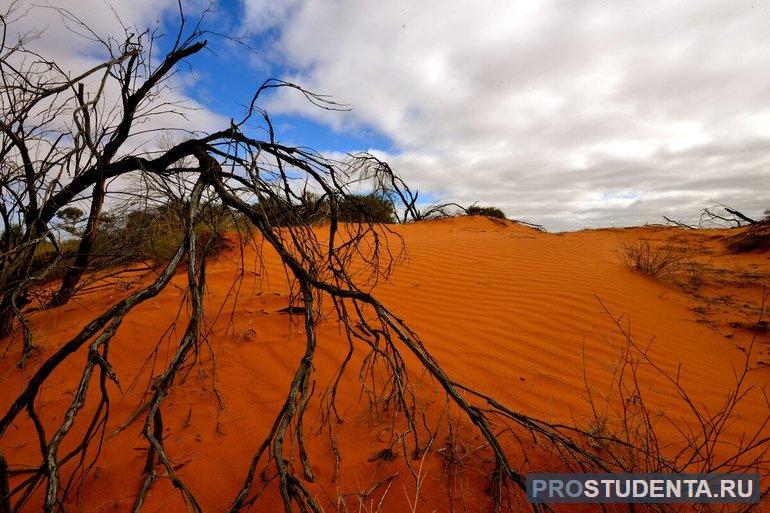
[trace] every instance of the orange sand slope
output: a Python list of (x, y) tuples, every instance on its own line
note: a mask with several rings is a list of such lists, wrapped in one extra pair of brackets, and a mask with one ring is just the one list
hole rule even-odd
[[(770, 381), (767, 331), (758, 323), (763, 307), (763, 284), (770, 282), (770, 259), (767, 254), (727, 255), (720, 240), (727, 232), (659, 228), (607, 229), (548, 235), (517, 224), (482, 218), (459, 218), (392, 227), (404, 240), (409, 258), (373, 292), (414, 329), (450, 376), (488, 394), (516, 410), (551, 421), (589, 423), (586, 386), (598, 393), (605, 392), (625, 341), (611, 316), (615, 316), (655, 361), (707, 407), (717, 408), (733, 385), (751, 342), (749, 384), (761, 387)], [(273, 421), (304, 348), (302, 319), (277, 312), (288, 305), (286, 278), (275, 255), (264, 251), (264, 269), (256, 265), (258, 251), (247, 245), (241, 266), (241, 253), (233, 250), (211, 262), (207, 278), (207, 336), (197, 363), (163, 403), (164, 443), (176, 470), (206, 511), (226, 511), (244, 478), (249, 462)], [(110, 347), (110, 359), (119, 375), (121, 390), (110, 383), (111, 408), (102, 455), (68, 506), (74, 511), (129, 511), (140, 484), (147, 444), (140, 434), (143, 417), (110, 438), (141, 404), (152, 376), (159, 375), (176, 347), (189, 312), (179, 306), (187, 284), (182, 271), (160, 295), (137, 308), (127, 318)], [(339, 477), (333, 480), (335, 464), (325, 428), (319, 429), (318, 409), (309, 411), (307, 433), (309, 455), (317, 482), (307, 485), (328, 511), (376, 511), (383, 495), (382, 511), (447, 511), (447, 474), (441, 463), (442, 440), (424, 464), (420, 494), (416, 494), (414, 476), (400, 458), (389, 462), (375, 457), (384, 446), (385, 431), (364, 413), (354, 365), (340, 389), (337, 408), (345, 421), (336, 432), (342, 457)], [(65, 307), (33, 315), (34, 332), (43, 349), (23, 371), (16, 368), (18, 344), (0, 360), (0, 404), (3, 414), (36, 367), (64, 341), (105, 308), (152, 280), (152, 276), (136, 276), (80, 296)], [(631, 271), (623, 263), (623, 245), (641, 240), (674, 245), (697, 265), (687, 273), (662, 280)], [(80, 376), (85, 354), (80, 352), (57, 370), (41, 393), (37, 408), (49, 433), (58, 426)], [(20, 470), (39, 464), (35, 431), (26, 415), (22, 413), (0, 442), (11, 469)], [(321, 323), (316, 364), (317, 394), (323, 391), (348, 350), (348, 344), (331, 318)], [(671, 385), (649, 368), (643, 371), (641, 386), (652, 407), (664, 408), (670, 417), (687, 416), (687, 406), (671, 397)], [(489, 511), (491, 501), (486, 485), (477, 481), (486, 463), (483, 458), (468, 466), (467, 481), (451, 490), (454, 497), (465, 497), (467, 511)], [(766, 419), (768, 411), (760, 394), (749, 394), (728, 431), (735, 439)], [(155, 482), (142, 511), (186, 511), (184, 502), (167, 478)], [(281, 502), (270, 492), (253, 510), (277, 511)], [(432, 386), (426, 383), (425, 398), (440, 398)], [(39, 509), (39, 497), (29, 501), (26, 512)], [(468, 450), (481, 443), (469, 431)], [(13, 476), (12, 487), (26, 477), (21, 473)], [(364, 494), (379, 482), (377, 493)]]

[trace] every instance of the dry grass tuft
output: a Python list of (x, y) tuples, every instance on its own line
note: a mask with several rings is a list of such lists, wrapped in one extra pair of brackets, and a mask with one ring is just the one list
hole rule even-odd
[(682, 250), (670, 245), (652, 246), (646, 238), (623, 244), (623, 259), (626, 266), (631, 269), (659, 279), (670, 278), (682, 272), (687, 266), (687, 260)]
[(621, 261), (631, 270), (642, 273), (662, 281), (666, 281), (677, 286), (687, 293), (696, 294), (715, 273), (715, 269), (711, 267), (709, 263), (700, 261), (697, 257), (707, 252), (701, 247), (692, 248), (686, 245), (673, 245), (669, 243), (658, 245), (651, 244), (647, 239), (639, 239), (622, 245)]

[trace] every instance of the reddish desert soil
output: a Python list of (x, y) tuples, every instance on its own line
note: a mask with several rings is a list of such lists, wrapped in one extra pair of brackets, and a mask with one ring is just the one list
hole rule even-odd
[[(434, 221), (392, 227), (404, 240), (409, 257), (373, 292), (419, 333), (426, 346), (451, 377), (493, 396), (515, 410), (550, 421), (576, 422), (586, 428), (591, 422), (586, 386), (599, 394), (608, 390), (612, 370), (625, 343), (610, 313), (629, 329), (638, 344), (649, 347), (649, 357), (679, 381), (706, 408), (717, 409), (732, 386), (753, 339), (748, 384), (761, 388), (770, 381), (768, 334), (755, 324), (763, 307), (763, 284), (770, 283), (770, 257), (767, 253), (727, 254), (721, 240), (732, 231), (646, 227), (547, 234), (513, 223), (475, 217)], [(226, 512), (246, 473), (250, 459), (270, 427), (305, 346), (300, 318), (277, 312), (288, 304), (286, 279), (276, 255), (264, 250), (264, 270), (255, 264), (258, 254), (253, 244), (245, 247), (243, 276), (239, 251), (231, 250), (210, 264), (206, 301), (208, 335), (197, 363), (163, 403), (164, 443), (178, 473), (207, 512)], [(342, 457), (339, 477), (334, 481), (334, 461), (324, 427), (319, 434), (318, 405), (312, 405), (307, 415), (307, 442), (316, 482), (306, 484), (328, 511), (374, 511), (384, 494), (381, 511), (410, 511), (415, 501), (415, 479), (401, 457), (389, 462), (375, 457), (384, 447), (385, 428), (365, 414), (355, 363), (340, 387), (338, 409), (345, 422), (335, 429)], [(110, 355), (122, 388), (110, 384), (111, 406), (108, 435), (127, 420), (144, 398), (151, 376), (159, 374), (175, 348), (189, 312), (179, 306), (187, 283), (182, 271), (162, 293), (131, 312), (111, 345)], [(19, 344), (12, 345), (0, 362), (0, 408), (5, 411), (37, 367), (77, 330), (107, 307), (151, 280), (152, 276), (134, 275), (80, 296), (64, 307), (34, 314), (31, 319), (41, 350), (23, 370), (18, 369)], [(147, 444), (140, 434), (143, 417), (104, 443), (101, 456), (68, 506), (70, 511), (129, 511), (140, 484)], [(632, 271), (623, 264), (623, 244), (640, 240), (674, 245), (699, 264), (697, 273), (658, 279)], [(455, 511), (489, 511), (491, 504), (487, 484), (478, 477), (488, 470), (489, 457), (471, 430), (464, 430), (459, 437), (468, 456), (450, 488), (454, 497), (465, 499), (465, 509), (455, 502)], [(415, 512), (448, 511), (445, 436), (438, 436), (430, 455), (412, 463), (423, 481)], [(48, 432), (57, 427), (82, 371), (85, 352), (74, 355), (51, 376), (36, 404)], [(315, 367), (317, 393), (323, 392), (349, 347), (332, 318), (321, 322)], [(22, 413), (0, 442), (0, 449), (15, 471), (39, 464), (36, 435), (29, 418)], [(673, 397), (671, 384), (647, 366), (641, 370), (641, 386), (650, 407), (687, 422), (687, 405)], [(760, 393), (748, 394), (726, 431), (734, 441), (765, 421), (769, 412)], [(142, 510), (149, 512), (187, 511), (182, 499), (167, 478), (156, 481)], [(426, 377), (415, 377), (422, 399), (435, 401), (431, 416), (443, 399)], [(281, 506), (274, 491), (268, 491), (252, 511), (278, 511)], [(356, 496), (395, 473), (396, 477), (361, 502)], [(72, 432), (77, 434), (94, 403), (90, 400)], [(31, 499), (24, 511), (38, 511), (39, 497)], [(12, 486), (26, 475), (13, 476)]]

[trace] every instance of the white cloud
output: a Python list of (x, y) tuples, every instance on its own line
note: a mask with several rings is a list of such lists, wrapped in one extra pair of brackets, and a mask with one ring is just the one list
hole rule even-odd
[[(176, 0), (138, 0), (108, 3), (85, 0), (61, 0), (38, 4), (19, 2), (9, 25), (8, 43), (23, 34), (37, 34), (26, 45), (27, 49), (37, 52), (44, 59), (54, 61), (63, 73), (73, 77), (111, 58), (109, 52), (102, 43), (95, 40), (109, 41), (111, 37), (115, 54), (119, 53), (124, 37), (123, 25), (136, 34), (148, 29), (159, 34), (164, 34), (163, 17), (169, 14), (177, 15), (178, 7)], [(142, 152), (155, 149), (160, 129), (180, 130), (171, 139), (182, 139), (188, 132), (209, 131), (228, 126), (229, 121), (184, 94), (185, 81), (189, 80), (183, 69), (165, 82), (153, 104), (157, 106), (148, 117), (146, 104), (142, 106), (129, 138), (123, 146), (122, 153)], [(101, 117), (100, 122), (107, 126), (120, 114), (120, 92), (116, 81), (108, 81), (99, 110)], [(121, 177), (112, 181), (109, 186), (110, 192), (122, 192), (131, 181), (131, 177)], [(86, 95), (95, 94), (102, 76), (101, 72), (86, 81)], [(184, 3), (188, 13), (200, 13), (205, 6), (197, 1)], [(57, 120), (67, 126), (72, 122), (66, 111)], [(153, 65), (157, 65), (162, 57), (156, 48)], [(46, 152), (48, 146), (38, 145), (33, 151)], [(114, 203), (116, 196), (108, 198), (108, 206)], [(65, 173), (62, 182), (72, 178)]]
[[(94, 41), (96, 36), (104, 41), (110, 40), (116, 54), (120, 52), (120, 46), (123, 42), (123, 25), (133, 34), (147, 30), (173, 37), (165, 31), (163, 20), (166, 15), (176, 16), (178, 5), (176, 0), (139, 0), (108, 2), (85, 0), (50, 0), (43, 4), (21, 1), (14, 12), (22, 15), (10, 25), (9, 39), (25, 33), (38, 33), (37, 37), (30, 40), (26, 47), (37, 52), (46, 59), (54, 61), (68, 76), (77, 76), (92, 67), (109, 59), (109, 53), (102, 43)], [(192, 131), (207, 131), (228, 125), (228, 120), (208, 109), (185, 94), (184, 87), (190, 76), (184, 74), (185, 68), (181, 67), (165, 84), (156, 103), (176, 104), (178, 113), (168, 112), (157, 113), (134, 128), (134, 132), (143, 132), (160, 127), (171, 127)], [(109, 81), (104, 104), (111, 107), (119, 102), (120, 92), (114, 87), (115, 81)], [(203, 0), (193, 0), (184, 3), (188, 16), (199, 13), (205, 8)], [(156, 135), (139, 135), (127, 145), (139, 146)], [(163, 56), (155, 49), (154, 62), (155, 66)], [(101, 78), (100, 74), (91, 80), (95, 86)], [(57, 9), (67, 9), (61, 12)]]
[(272, 48), (291, 69), (285, 77), (354, 106), (352, 114), (329, 113), (312, 108), (295, 95), (277, 95), (270, 106), (272, 112), (308, 114), (342, 131), (373, 127), (393, 139), (396, 149), (388, 158), (399, 172), (422, 189), (463, 203), (478, 201), (502, 207), (507, 213), (558, 228), (660, 221), (662, 214), (687, 219), (712, 202), (727, 202), (755, 216), (770, 205), (770, 102), (770, 45), (766, 44), (770, 15), (768, 4), (745, 2), (532, 2), (451, 0), (440, 2), (336, 0), (331, 2), (293, 1), (289, 7), (243, 0), (247, 24), (252, 28), (264, 24), (280, 33)]

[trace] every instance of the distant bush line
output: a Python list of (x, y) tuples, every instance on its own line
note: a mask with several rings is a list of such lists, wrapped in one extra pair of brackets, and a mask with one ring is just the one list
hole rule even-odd
[[(154, 265), (169, 261), (185, 236), (184, 227), (184, 205), (171, 202), (159, 205), (149, 205), (124, 211), (105, 212), (101, 216), (89, 270), (96, 271), (142, 262)], [(346, 198), (332, 202), (328, 197), (307, 193), (298, 200), (272, 196), (255, 203), (270, 224), (277, 227), (321, 224), (329, 221), (332, 216), (332, 209), (336, 209), (338, 221), (346, 223), (378, 223), (389, 224), (398, 222), (394, 201), (386, 196), (378, 194), (353, 194)], [(60, 279), (76, 257), (82, 232), (80, 226), (84, 222), (86, 213), (75, 207), (67, 207), (57, 214), (59, 230), (71, 236), (62, 238), (55, 243), (48, 239), (40, 243), (35, 252), (32, 270), (33, 274), (41, 274), (45, 271), (46, 281)], [(196, 227), (199, 244), (207, 249), (208, 255), (218, 254), (230, 246), (223, 232), (247, 224), (241, 216), (220, 205), (205, 206)], [(454, 213), (438, 217), (455, 217), (459, 215), (478, 215), (498, 219), (506, 219), (504, 212), (498, 207), (473, 205)], [(15, 247), (15, 240), (20, 234), (15, 230), (0, 234), (4, 247)]]
[[(142, 262), (161, 265), (169, 261), (185, 237), (184, 218), (186, 207), (180, 203), (171, 202), (160, 205), (147, 205), (137, 208), (103, 213), (100, 218), (99, 227), (89, 267), (90, 272)], [(307, 194), (298, 201), (291, 202), (273, 197), (253, 204), (261, 210), (270, 224), (277, 227), (324, 223), (330, 219), (332, 208), (336, 208), (338, 221), (354, 223), (396, 223), (395, 206), (389, 198), (373, 194), (352, 195), (343, 201), (333, 202), (315, 195)], [(46, 281), (60, 279), (76, 258), (86, 213), (75, 207), (67, 207), (56, 214), (59, 221), (57, 227), (64, 236), (55, 242), (48, 239), (41, 242), (36, 249), (31, 270), (33, 275), (41, 275), (45, 271)], [(207, 249), (207, 255), (218, 254), (230, 246), (223, 232), (232, 229), (237, 229), (247, 224), (243, 217), (221, 205), (210, 204), (202, 208), (199, 221), (195, 225), (199, 246)], [(12, 248), (17, 246), (21, 231), (16, 228), (0, 233), (3, 247)]]
[(496, 207), (488, 206), (479, 206), (474, 204), (465, 209), (466, 215), (478, 215), (492, 218), (501, 219), (507, 219), (505, 213), (500, 209)]
[(326, 196), (321, 196), (311, 193), (305, 193), (299, 200), (273, 196), (257, 202), (254, 206), (260, 208), (272, 226), (286, 226), (315, 224), (329, 221), (332, 216), (332, 209), (336, 209), (338, 222), (391, 224), (397, 222), (395, 203), (385, 195), (371, 193), (367, 194), (353, 194), (345, 198), (336, 198), (333, 202)]

